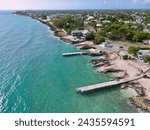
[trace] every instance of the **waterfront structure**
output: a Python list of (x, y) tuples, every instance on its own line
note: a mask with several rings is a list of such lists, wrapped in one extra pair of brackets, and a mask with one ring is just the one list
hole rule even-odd
[(87, 33), (88, 35), (88, 30), (72, 30), (71, 33), (71, 35), (76, 36), (81, 36), (86, 37)]
[(113, 47), (113, 45), (107, 42), (103, 42), (99, 45), (104, 48), (109, 47), (109, 48)]
[(150, 56), (150, 49), (148, 50), (139, 50), (139, 52), (137, 54), (138, 59), (143, 60), (145, 56)]

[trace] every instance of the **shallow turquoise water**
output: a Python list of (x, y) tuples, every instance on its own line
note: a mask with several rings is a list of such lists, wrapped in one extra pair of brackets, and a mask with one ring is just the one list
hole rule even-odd
[(30, 18), (22, 16), (15, 16), (10, 13), (6, 12), (0, 12), (0, 112), (44, 112), (48, 113), (49, 112), (136, 112), (134, 109), (127, 105), (127, 99), (131, 95), (125, 90), (121, 90), (117, 88), (108, 89), (81, 95), (76, 93), (75, 90), (76, 87), (98, 83), (110, 80), (108, 75), (101, 74), (94, 69), (89, 63), (90, 57), (82, 56), (71, 57), (65, 58), (60, 55), (64, 52), (78, 51), (71, 45), (63, 42), (59, 40), (59, 38), (54, 37), (52, 32), (48, 28), (47, 26), (40, 23)]

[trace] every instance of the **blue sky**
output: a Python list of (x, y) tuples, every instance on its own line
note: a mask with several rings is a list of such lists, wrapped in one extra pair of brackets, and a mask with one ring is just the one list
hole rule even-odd
[(50, 9), (48, 10), (57, 9), (150, 9), (150, 0), (0, 0), (0, 10), (17, 9)]

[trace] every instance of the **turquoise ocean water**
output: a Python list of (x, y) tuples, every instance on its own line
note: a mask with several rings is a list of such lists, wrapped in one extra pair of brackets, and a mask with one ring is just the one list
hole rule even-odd
[(127, 105), (127, 98), (131, 96), (127, 90), (121, 90), (118, 88), (114, 88), (83, 94), (77, 94), (74, 88), (82, 86), (98, 83), (109, 80), (109, 76), (100, 73), (95, 69), (88, 63), (91, 58), (87, 56), (80, 56), (64, 58), (60, 55), (64, 52), (68, 52), (77, 51), (72, 45), (65, 43), (58, 38), (54, 36), (47, 26), (37, 21), (27, 17), (23, 16), (19, 16), (13, 15), (9, 12), (0, 12), (0, 112), (14, 112), (12, 113), (21, 112), (40, 112), (44, 112), (48, 113), (59, 112), (57, 113), (64, 112), (136, 112), (134, 109)]

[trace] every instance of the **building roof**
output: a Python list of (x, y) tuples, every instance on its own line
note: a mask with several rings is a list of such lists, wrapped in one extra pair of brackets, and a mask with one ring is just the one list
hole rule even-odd
[(139, 53), (143, 53), (141, 54), (146, 55), (150, 56), (150, 49), (148, 50), (139, 50), (138, 54)]
[(87, 34), (88, 32), (88, 30), (72, 30), (71, 33), (80, 33)]

